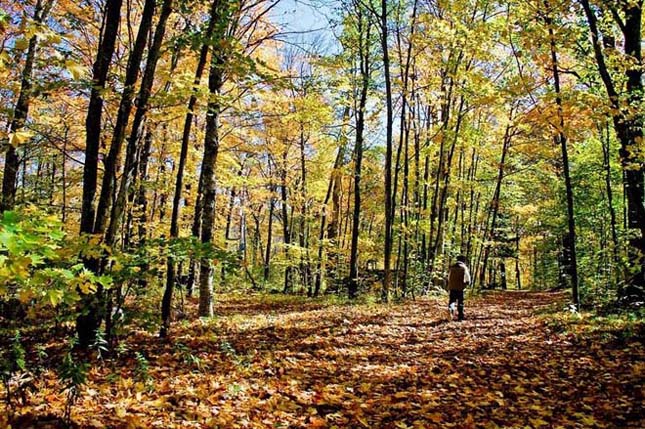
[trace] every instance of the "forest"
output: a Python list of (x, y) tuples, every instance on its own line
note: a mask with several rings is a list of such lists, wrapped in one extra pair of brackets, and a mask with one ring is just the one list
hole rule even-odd
[[(0, 396), (0, 428), (644, 428), (645, 176), (642, 0), (0, 0)], [(465, 319), (453, 322), (447, 299), (457, 258), (465, 261)]]

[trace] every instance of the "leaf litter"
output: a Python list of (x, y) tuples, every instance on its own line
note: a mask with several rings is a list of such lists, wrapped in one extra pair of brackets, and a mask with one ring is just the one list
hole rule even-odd
[[(339, 305), (322, 301), (268, 300), (263, 296), (224, 297), (218, 306), (218, 315), (213, 321), (176, 324), (171, 342), (162, 342), (152, 333), (138, 331), (123, 340), (133, 351), (98, 363), (89, 374), (89, 381), (73, 411), (74, 428), (521, 428), (645, 428), (643, 403), (645, 363), (641, 324), (636, 335), (622, 339), (589, 333), (561, 332), (551, 326), (538, 310), (563, 303), (563, 294), (508, 292), (487, 294), (466, 302), (466, 321), (449, 322), (443, 300), (426, 298), (399, 304)], [(50, 417), (62, 414), (65, 398), (52, 371), (45, 371), (11, 427), (58, 427)], [(140, 356), (147, 362), (144, 375)]]

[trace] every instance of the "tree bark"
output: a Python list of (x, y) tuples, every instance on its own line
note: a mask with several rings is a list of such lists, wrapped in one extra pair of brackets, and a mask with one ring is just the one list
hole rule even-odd
[(85, 161), (83, 169), (83, 187), (80, 229), (81, 233), (93, 234), (95, 214), (94, 199), (97, 187), (98, 163), (98, 158), (100, 143), (103, 101), (102, 95), (107, 81), (107, 76), (114, 51), (119, 28), (122, 0), (106, 0), (104, 22), (96, 59), (93, 66), (92, 86), (85, 124), (86, 134)]
[(288, 261), (289, 249), (291, 242), (291, 235), (288, 208), (287, 170), (287, 161), (288, 149), (286, 146), (282, 156), (282, 164), (280, 172), (281, 178), (281, 183), (280, 187), (281, 191), (281, 209), (283, 233), (283, 239), (285, 255), (287, 258), (287, 263), (284, 275), (284, 284), (283, 293), (287, 293), (291, 291), (292, 285), (292, 267)]
[(511, 132), (513, 116), (513, 109), (512, 107), (508, 117), (509, 123), (506, 127), (502, 148), (501, 158), (498, 171), (498, 175), (494, 192), (490, 207), (490, 223), (486, 222), (483, 235), (484, 239), (483, 248), (483, 262), (481, 268), (479, 279), (479, 285), (482, 289), (485, 285), (485, 276), (492, 245), (490, 242), (494, 237), (494, 232), (496, 225), (500, 199), (501, 187), (503, 181), (506, 158), (512, 138)]
[[(356, 128), (354, 158), (354, 205), (353, 210), (350, 255), (350, 267), (348, 291), (349, 299), (355, 299), (358, 289), (358, 244), (360, 229), (361, 197), (361, 176), (363, 153), (363, 147), (365, 120), (365, 108), (367, 100), (367, 94), (370, 78), (370, 59), (369, 55), (370, 43), (370, 27), (369, 20), (365, 21), (362, 14), (360, 12), (357, 17), (358, 39), (358, 52), (360, 64), (360, 70), (361, 84), (359, 102), (356, 113)], [(362, 27), (366, 25), (365, 29)]]
[(108, 154), (104, 161), (104, 172), (94, 226), (93, 233), (101, 234), (105, 232), (113, 192), (116, 180), (119, 158), (126, 133), (127, 126), (132, 108), (135, 94), (135, 85), (139, 76), (140, 65), (152, 25), (156, 2), (152, 0), (146, 0), (144, 6), (135, 43), (129, 57), (124, 84), (124, 88), (121, 98), (119, 108)]
[(387, 302), (389, 295), (389, 290), (391, 282), (391, 255), (393, 243), (392, 239), (393, 227), (392, 165), (393, 139), (393, 104), (391, 82), (390, 65), (388, 41), (388, 0), (381, 0), (381, 9), (379, 18), (381, 30), (381, 43), (383, 58), (383, 66), (385, 83), (386, 101), (386, 144), (384, 190), (385, 192), (385, 231), (384, 254), (384, 273), (383, 286), (381, 296), (382, 301)]
[(349, 120), (350, 105), (345, 107), (343, 115), (343, 123), (338, 140), (339, 140), (339, 146), (330, 179), (325, 199), (322, 206), (321, 213), (321, 220), (318, 244), (318, 268), (317, 266), (314, 288), (314, 297), (318, 296), (321, 288), (324, 268), (323, 257), (325, 231), (327, 228), (327, 236), (330, 241), (335, 238), (337, 226), (332, 229), (332, 220), (327, 226), (327, 207), (332, 196), (334, 196), (332, 215), (334, 217), (334, 210), (339, 210), (338, 194), (340, 187), (341, 176), (339, 170), (342, 164), (346, 144), (345, 125)]
[(136, 98), (136, 109), (126, 150), (126, 156), (123, 174), (115, 202), (112, 207), (108, 229), (105, 238), (105, 242), (108, 246), (113, 244), (125, 209), (127, 194), (134, 178), (137, 167), (136, 157), (138, 145), (143, 132), (143, 125), (148, 108), (148, 103), (151, 93), (157, 65), (159, 59), (167, 22), (173, 8), (173, 0), (164, 0), (161, 9), (160, 15), (155, 29), (153, 42), (149, 50), (140, 90)]
[[(201, 172), (198, 184), (198, 189), (192, 223), (191, 230), (191, 236), (196, 242), (200, 240), (201, 232), (201, 221), (203, 209), (203, 182)], [(190, 262), (189, 271), (189, 277), (187, 287), (187, 296), (191, 297), (197, 281), (198, 279), (198, 266), (199, 262), (197, 257), (193, 257)]]
[(269, 214), (267, 236), (267, 240), (264, 259), (264, 264), (263, 279), (265, 284), (268, 282), (270, 274), (271, 247), (272, 245), (273, 221), (275, 204), (274, 191), (273, 186), (270, 187), (271, 192), (269, 204)]
[[(630, 265), (635, 272), (629, 274), (627, 286), (619, 289), (619, 297), (624, 300), (637, 301), (643, 297), (645, 286), (645, 216), (644, 190), (645, 166), (639, 158), (638, 147), (643, 138), (643, 114), (639, 107), (643, 100), (641, 36), (642, 18), (642, 0), (631, 2), (622, 2), (620, 6), (623, 13), (623, 20), (619, 22), (620, 17), (617, 13), (613, 17), (620, 25), (624, 38), (624, 54), (631, 57), (630, 66), (625, 68), (626, 90), (626, 100), (622, 100), (617, 88), (617, 84), (612, 77), (608, 68), (600, 38), (600, 33), (595, 12), (591, 7), (589, 0), (579, 0), (584, 10), (589, 26), (595, 58), (599, 73), (605, 87), (612, 109), (612, 116), (615, 132), (621, 144), (620, 153), (624, 176), (625, 195), (628, 207), (626, 220), (629, 229), (637, 230), (639, 234), (629, 240), (630, 247), (629, 252)], [(630, 112), (630, 108), (638, 110)]]
[(617, 230), (616, 211), (613, 202), (613, 193), (611, 180), (610, 145), (610, 140), (609, 125), (607, 122), (606, 129), (606, 136), (602, 129), (603, 127), (600, 128), (600, 137), (603, 153), (603, 164), (605, 179), (605, 186), (606, 190), (608, 207), (610, 215), (610, 226), (612, 241), (612, 246), (613, 264), (615, 265), (619, 262), (618, 254), (619, 246), (617, 234)]
[(301, 195), (300, 218), (299, 245), (301, 249), (300, 274), (302, 286), (307, 290), (308, 297), (313, 295), (312, 284), (310, 276), (311, 272), (309, 241), (309, 224), (307, 220), (308, 215), (307, 198), (308, 198), (307, 191), (306, 158), (305, 154), (306, 140), (304, 133), (304, 124), (300, 122), (300, 136), (299, 140), (301, 176)]
[[(554, 87), (556, 95), (556, 103), (558, 111), (558, 131), (556, 139), (560, 144), (562, 155), (562, 165), (566, 190), (567, 212), (568, 238), (566, 241), (565, 252), (567, 252), (568, 272), (571, 282), (572, 298), (573, 304), (578, 310), (580, 305), (577, 263), (576, 244), (573, 192), (571, 181), (568, 155), (567, 138), (564, 129), (565, 125), (561, 94), (560, 79), (556, 46), (552, 22), (552, 19), (547, 15), (546, 20), (550, 41), (550, 50), (552, 74), (554, 81)], [(548, 0), (545, 1), (548, 10)]]
[[(102, 123), (103, 100), (102, 95), (106, 85), (108, 73), (114, 52), (120, 21), (120, 15), (122, 0), (106, 0), (103, 26), (96, 59), (93, 65), (92, 85), (85, 124), (86, 134), (85, 161), (83, 168), (83, 184), (80, 229), (80, 234), (92, 234), (94, 230), (95, 211), (94, 202), (97, 187), (98, 161)], [(101, 312), (103, 301), (103, 289), (99, 286), (95, 294), (83, 297), (78, 307), (79, 311), (76, 321), (76, 329), (80, 347), (85, 348), (89, 347), (101, 322)], [(85, 262), (89, 268), (94, 270), (98, 269), (98, 262), (90, 260)]]
[[(220, 108), (218, 97), (223, 83), (223, 70), (224, 60), (222, 52), (214, 47), (211, 60), (209, 80), (209, 91), (211, 95), (211, 99), (208, 104), (204, 145), (204, 153), (202, 163), (201, 178), (203, 185), (201, 227), (201, 242), (205, 250), (212, 245), (214, 224), (215, 224), (216, 180), (215, 173), (219, 148), (219, 137), (218, 133)], [(213, 260), (207, 256), (202, 256), (200, 263), (200, 284), (199, 313), (200, 317), (213, 317)]]
[[(17, 101), (14, 109), (13, 116), (10, 126), (10, 133), (20, 132), (25, 125), (29, 112), (30, 105), (32, 97), (32, 79), (34, 64), (36, 58), (38, 37), (37, 35), (33, 35), (29, 40), (25, 59), (25, 63), (21, 75), (21, 84)], [(20, 162), (16, 145), (8, 139), (3, 145), (6, 149), (2, 186), (2, 199), (0, 202), (0, 213), (6, 210), (12, 210), (15, 204), (17, 185), (17, 179)], [(38, 0), (34, 10), (33, 21), (38, 25), (42, 24), (47, 17), (54, 4), (55, 0)]]

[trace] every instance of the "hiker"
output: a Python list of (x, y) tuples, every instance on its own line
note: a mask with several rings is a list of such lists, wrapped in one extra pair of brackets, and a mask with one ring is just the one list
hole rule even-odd
[(457, 304), (458, 314), (458, 320), (461, 321), (464, 319), (464, 289), (469, 285), (471, 280), (469, 271), (466, 265), (466, 259), (463, 255), (459, 255), (455, 264), (450, 267), (448, 278), (449, 302), (449, 308), (451, 319), (454, 319), (455, 302)]

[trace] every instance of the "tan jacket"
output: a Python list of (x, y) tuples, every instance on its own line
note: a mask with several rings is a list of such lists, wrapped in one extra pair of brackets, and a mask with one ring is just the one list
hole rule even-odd
[(448, 279), (448, 290), (456, 290), (461, 291), (465, 289), (469, 285), (471, 281), (469, 270), (465, 264), (461, 262), (458, 262), (450, 268)]

